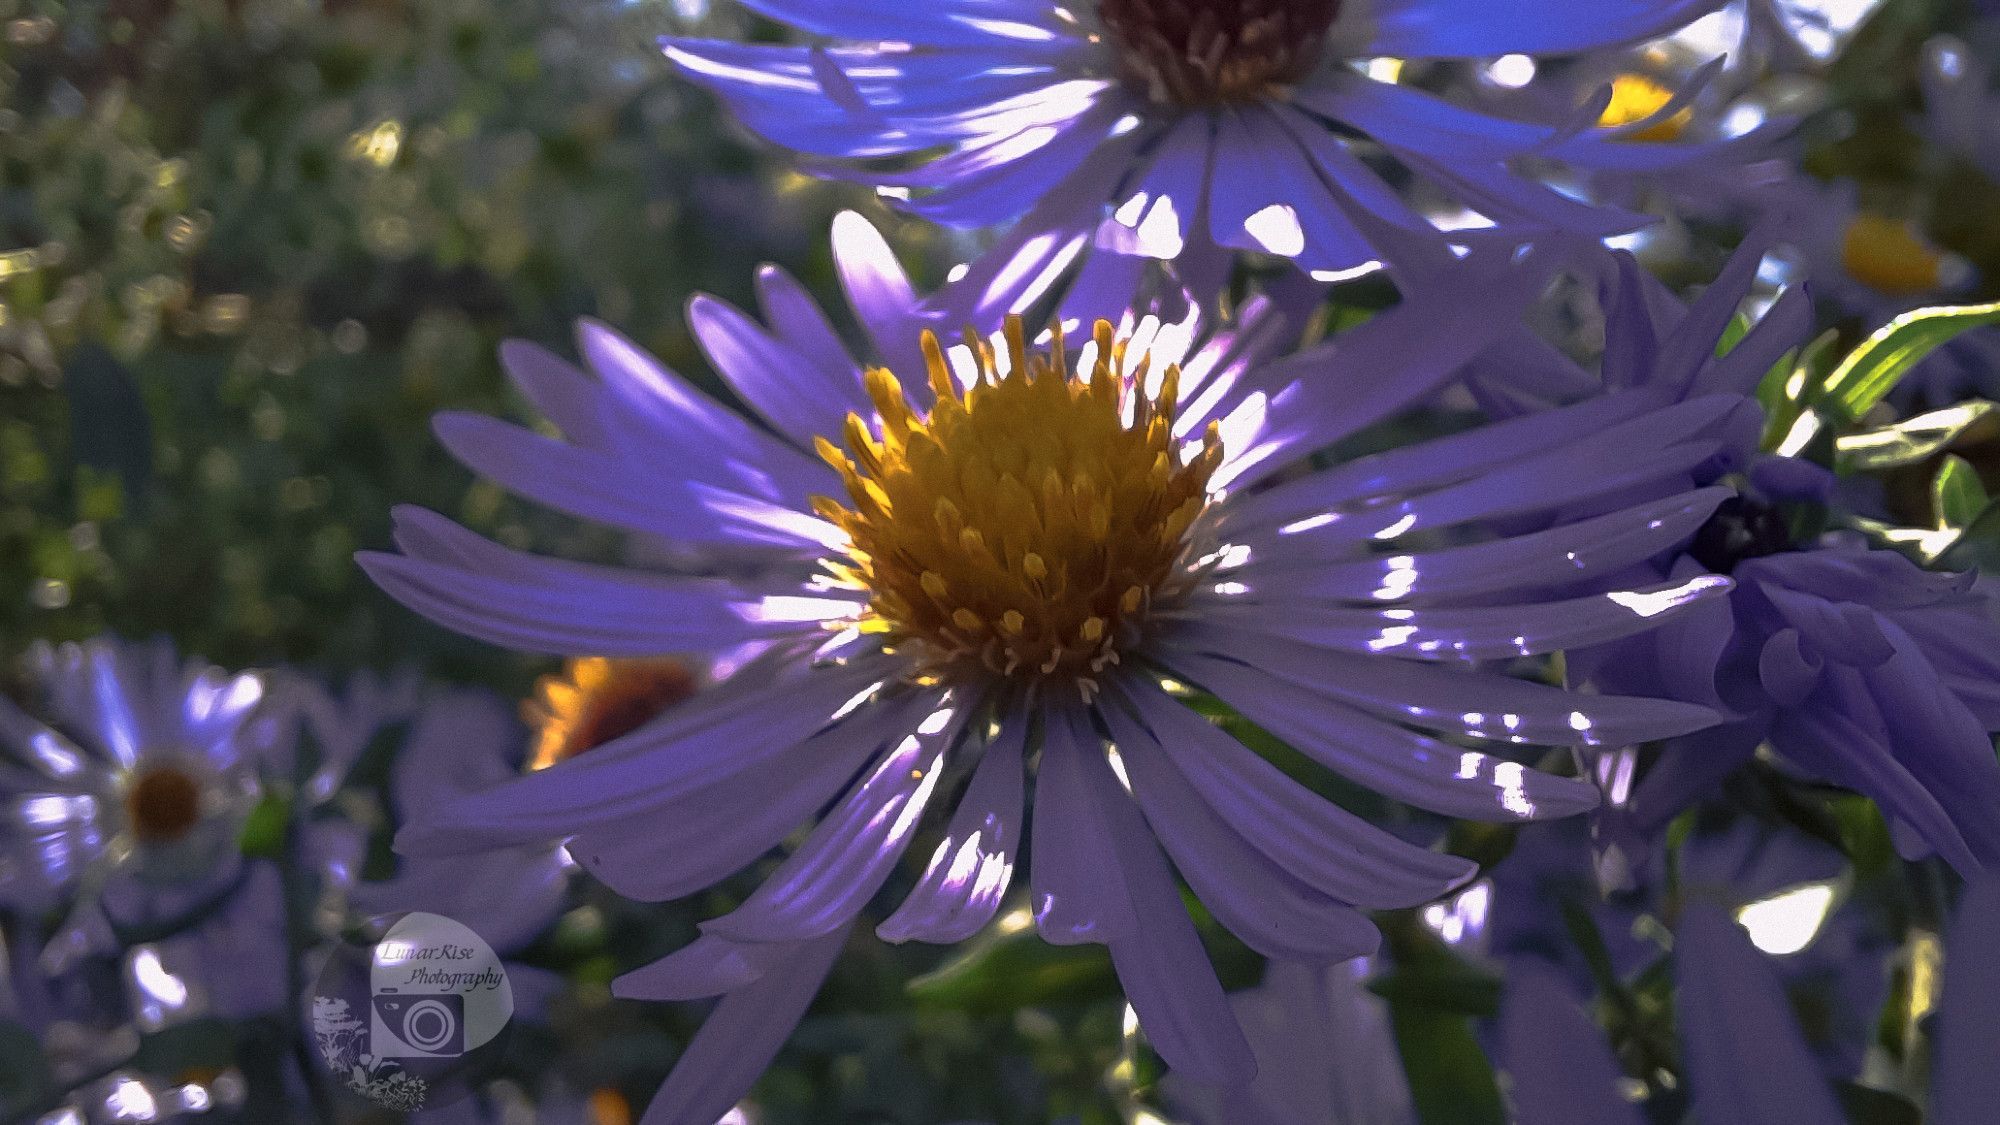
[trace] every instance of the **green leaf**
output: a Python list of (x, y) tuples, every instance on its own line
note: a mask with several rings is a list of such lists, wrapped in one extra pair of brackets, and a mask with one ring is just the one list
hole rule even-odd
[(284, 855), (290, 814), (290, 802), (278, 793), (266, 796), (253, 807), (245, 820), (239, 836), (239, 844), (243, 854), (250, 857), (280, 858)]
[(1977, 568), (1986, 573), (2000, 573), (2000, 501), (1989, 504), (1965, 525), (1958, 537), (1930, 562), (1935, 569), (1957, 572)]
[(1836, 1084), (1835, 1088), (1843, 1113), (1849, 1125), (1921, 1125), (1923, 1115), (1910, 1101), (1896, 1094), (1844, 1081)]
[(1824, 386), (1825, 397), (1850, 421), (1858, 420), (1894, 387), (1903, 376), (1933, 351), (1961, 333), (1985, 325), (2000, 324), (2000, 303), (1971, 306), (1947, 306), (1919, 309), (1896, 317), (1848, 355), (1835, 370)]
[(1418, 1119), (1424, 1125), (1505, 1125), (1506, 1118), (1492, 1066), (1474, 1039), (1469, 1018), (1413, 1004), (1391, 1002), (1391, 1017), (1394, 1034), (1409, 1083)]
[(1842, 473), (1875, 472), (1915, 464), (1934, 456), (1971, 432), (2000, 431), (2000, 417), (1993, 402), (1973, 400), (1899, 421), (1892, 425), (1838, 437), (1836, 466)]
[(1752, 319), (1745, 313), (1739, 312), (1734, 314), (1717, 343), (1715, 352), (1717, 359), (1726, 356), (1748, 333), (1753, 325)]
[(1466, 961), (1419, 921), (1416, 912), (1406, 911), (1378, 916), (1386, 947), (1391, 951), (1394, 969), (1371, 980), (1367, 987), (1393, 1004), (1413, 1005), (1445, 1013), (1486, 1018), (1497, 1016), (1502, 983), (1497, 976)]
[(1838, 331), (1828, 330), (1810, 342), (1804, 349), (1781, 358), (1760, 381), (1756, 396), (1767, 418), (1761, 445), (1766, 450), (1775, 448), (1790, 431), (1803, 411), (1805, 403), (1815, 400), (1824, 377), (1831, 367), (1829, 356), (1838, 339)]
[(1932, 484), (1933, 507), (1939, 528), (1963, 527), (1972, 523), (1986, 506), (1987, 496), (1976, 470), (1968, 461), (1955, 455), (1946, 455)]
[(1009, 1013), (1023, 1007), (1070, 1005), (1118, 998), (1122, 995), (1106, 949), (1098, 945), (1058, 946), (1045, 943), (1031, 927), (1010, 934), (993, 931), (971, 944), (965, 953), (930, 973), (911, 980), (906, 987), (910, 998), (921, 1005), (955, 1008), (979, 1014)]

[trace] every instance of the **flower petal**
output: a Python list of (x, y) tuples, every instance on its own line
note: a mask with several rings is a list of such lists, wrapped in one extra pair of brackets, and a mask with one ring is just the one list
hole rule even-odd
[(943, 768), (945, 757), (960, 735), (975, 702), (946, 693), (922, 717), (915, 731), (905, 734), (872, 770), (740, 907), (725, 916), (701, 924), (704, 931), (743, 941), (788, 941), (817, 936), (851, 920), (884, 883), (910, 841)]
[[(887, 668), (879, 662), (857, 661), (847, 665), (785, 670), (787, 675), (737, 674), (746, 682), (718, 684), (636, 730), (577, 757), (425, 812), (397, 835), (398, 850), (446, 853), (470, 851), (495, 844), (552, 839), (631, 817), (644, 817), (697, 790), (795, 747), (831, 723), (844, 706), (879, 688)], [(853, 715), (864, 727), (870, 716)]]
[(1410, 844), (1323, 798), (1143, 677), (1126, 677), (1120, 689), (1132, 702), (1139, 722), (1150, 729), (1182, 775), (1253, 845), (1288, 871), (1328, 896), (1369, 909), (1399, 909), (1432, 900), (1477, 873), (1476, 864)]
[(1738, 924), (1717, 904), (1697, 899), (1686, 905), (1676, 932), (1674, 960), (1679, 1002), (1678, 1022), (1695, 1114), (1702, 1120), (1745, 1125), (1840, 1125), (1845, 1119), (1800, 1034), (1778, 978)]
[(1501, 1015), (1501, 1033), (1512, 1098), (1519, 1125), (1641, 1125), (1643, 1120), (1636, 1108), (1617, 1094), (1617, 1082), (1624, 1076), (1601, 1032), (1576, 1002), (1559, 973), (1534, 959), (1518, 958), (1507, 965)]
[(823, 936), (789, 945), (755, 981), (724, 996), (690, 1043), (643, 1116), (639, 1125), (714, 1125), (744, 1097), (790, 1036), (846, 943), (848, 926)]
[(504, 548), (421, 509), (402, 508), (397, 519), (421, 527), (421, 535), (450, 542), (451, 557), (361, 552), (356, 561), (387, 593), (448, 628), (507, 647), (557, 654), (618, 656), (722, 651), (752, 640), (799, 632), (799, 621), (758, 621), (758, 597), (723, 580), (675, 577), (534, 556)]
[(2000, 1103), (2000, 1071), (1992, 1063), (2000, 1054), (2000, 1011), (1992, 1002), (2000, 992), (2000, 884), (1989, 878), (1973, 882), (1967, 887), (1946, 937), (1945, 979), (1935, 1034), (1929, 1113), (1936, 1125), (1973, 1125)]
[(946, 945), (970, 938), (994, 916), (1009, 885), (1023, 825), (1024, 779), (1023, 757), (1028, 724), (1024, 715), (1003, 723), (994, 741), (987, 746), (947, 830), (919, 882), (896, 911), (876, 927), (879, 938), (898, 943), (913, 939)]
[(1337, 773), (1393, 799), (1448, 815), (1487, 821), (1535, 820), (1584, 812), (1598, 805), (1598, 790), (1587, 781), (1557, 777), (1509, 761), (1441, 742), (1381, 721), (1327, 698), (1265, 676), (1239, 664), (1205, 656), (1188, 655), (1175, 658), (1174, 670), (1217, 694), (1245, 717)]
[(1381, 936), (1372, 923), (1349, 905), (1306, 885), (1265, 854), (1251, 847), (1175, 766), (1157, 739), (1116, 705), (1098, 708), (1109, 726), (1146, 821), (1196, 895), (1225, 927), (1265, 957), (1324, 965), (1374, 953)]
[(1659, 37), (1715, 9), (1718, 0), (1599, 0), (1584, 6), (1565, 0), (1373, 0), (1368, 9), (1373, 34), (1363, 54), (1410, 58), (1473, 58), (1506, 54), (1566, 54), (1583, 52)]
[(1166, 643), (1239, 662), (1259, 672), (1324, 695), (1392, 721), (1474, 737), (1529, 744), (1622, 746), (1680, 735), (1712, 725), (1720, 717), (1708, 708), (1668, 699), (1587, 694), (1487, 672), (1448, 670), (1431, 665), (1330, 652), (1264, 635), (1193, 623), (1175, 631)]

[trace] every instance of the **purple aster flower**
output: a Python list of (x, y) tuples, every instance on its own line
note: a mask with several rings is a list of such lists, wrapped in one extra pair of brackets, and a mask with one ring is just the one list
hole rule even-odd
[[(446, 915), (468, 926), (503, 956), (521, 950), (548, 928), (565, 905), (572, 864), (559, 846), (540, 841), (463, 854), (405, 856), (394, 879), (356, 884), (349, 897), (355, 908), (367, 915), (419, 910)], [(407, 820), (464, 794), (497, 784), (520, 774), (526, 733), (498, 695), (464, 688), (439, 694), (421, 704), (406, 742), (393, 765), (392, 798), (398, 817)]]
[[(748, 8), (838, 47), (761, 46), (669, 38), (666, 52), (689, 76), (717, 91), (748, 127), (776, 143), (827, 161), (818, 167), (906, 197), (912, 212), (953, 227), (1021, 222), (965, 282), (978, 302), (1060, 269), (1088, 245), (1107, 250), (1085, 268), (1106, 274), (1139, 269), (1133, 258), (1175, 259), (1183, 282), (1199, 294), (1219, 283), (1230, 249), (1271, 252), (1319, 274), (1353, 271), (1381, 261), (1431, 271), (1444, 236), (1405, 202), (1375, 165), (1391, 162), (1437, 185), (1515, 240), (1557, 230), (1601, 236), (1646, 222), (1634, 214), (1586, 206), (1515, 173), (1509, 162), (1531, 154), (1591, 168), (1657, 168), (1713, 156), (1718, 147), (1623, 144), (1626, 131), (1595, 130), (1599, 104), (1555, 127), (1494, 117), (1364, 73), (1353, 64), (1369, 58), (1452, 59), (1508, 54), (1572, 54), (1657, 36), (1716, 6), (1717, 0), (1462, 3), (1451, 0), (1103, 0), (1085, 5), (1044, 0), (891, 0), (870, 4), (808, 0), (748, 0)], [(912, 171), (876, 172), (861, 163), (890, 156), (922, 159)]]
[[(1840, 1125), (1848, 1119), (1801, 1036), (1778, 976), (1741, 927), (1711, 901), (1691, 901), (1676, 928), (1677, 1016), (1694, 1116), (1700, 1120), (1762, 1125)], [(1513, 1092), (1520, 1125), (1639, 1125), (1646, 1118), (1617, 1092), (1622, 1073), (1602, 1037), (1560, 978), (1529, 966), (1510, 976), (1503, 1014)], [(2000, 1037), (2000, 1017), (1990, 1000), (2000, 981), (2000, 889), (1988, 878), (1968, 889), (1947, 939), (1943, 990), (1937, 1010), (1929, 1110), (1924, 1120), (1940, 1125), (1968, 1125), (1989, 1119), (2000, 1091), (1991, 1062)]]
[(119, 955), (132, 1013), (142, 1030), (153, 1031), (205, 1015), (238, 1021), (281, 1010), (290, 998), (292, 950), (289, 943), (282, 880), (274, 864), (262, 860), (248, 863), (243, 881), (223, 902), (193, 926), (159, 940), (126, 947)]
[(168, 643), (131, 644), (107, 638), (83, 644), (37, 645), (28, 653), (29, 710), (0, 696), (0, 749), (7, 767), (0, 775), (0, 902), (36, 912), (72, 900), (87, 909), (108, 889), (130, 903), (156, 895), (202, 895), (235, 875), (238, 866), (237, 835), (259, 793), (251, 722), (265, 689), (256, 675), (227, 673), (198, 660), (181, 661)]
[[(1701, 702), (1731, 715), (1730, 722), (1672, 740), (1653, 770), (1610, 782), (1609, 803), (1624, 847), (1635, 847), (1767, 743), (1783, 762), (1811, 776), (1859, 791), (1881, 804), (1908, 849), (1929, 848), (1966, 873), (2000, 860), (2000, 770), (1989, 733), (2000, 725), (2000, 628), (1991, 599), (1973, 587), (1972, 576), (1929, 572), (1892, 550), (1870, 550), (1846, 535), (1801, 539), (1790, 531), (1786, 506), (1827, 502), (1832, 474), (1806, 461), (1758, 452), (1764, 417), (1753, 392), (1766, 371), (1810, 334), (1810, 304), (1797, 288), (1779, 297), (1756, 326), (1721, 357), (1716, 348), (1756, 273), (1766, 241), (1753, 237), (1700, 298), (1685, 306), (1625, 254), (1594, 250), (1606, 322), (1599, 397), (1583, 405), (1610, 420), (1672, 401), (1719, 403), (1709, 431), (1716, 453), (1655, 493), (1735, 480), (1741, 492), (1719, 506), (1686, 547), (1645, 565), (1643, 576), (1678, 581), (1725, 573), (1737, 581), (1729, 597), (1704, 602), (1651, 635), (1572, 654), (1571, 671), (1605, 688)], [(1541, 386), (1589, 385), (1594, 380), (1557, 353), (1515, 339), (1470, 367), (1475, 391), (1499, 412), (1533, 409), (1515, 365), (1542, 368), (1531, 376)], [(1539, 425), (1532, 413), (1508, 425)]]
[(408, 721), (418, 706), (423, 680), (413, 668), (405, 668), (386, 678), (366, 669), (351, 674), (339, 687), (320, 677), (295, 669), (277, 669), (270, 674), (271, 689), (257, 740), (264, 789), (288, 799), (287, 815), (297, 829), (289, 862), (298, 870), (314, 872), (329, 900), (353, 883), (359, 872), (367, 845), (366, 819), (338, 806), (353, 796), (346, 788), (347, 777), (372, 742), (388, 727)]
[(585, 565), (506, 550), (425, 511), (398, 513), (398, 554), (360, 557), (379, 585), (437, 621), (498, 644), (571, 655), (715, 654), (733, 674), (681, 707), (586, 754), (431, 810), (398, 837), (403, 850), (453, 852), (569, 836), (571, 855), (616, 891), (649, 901), (689, 895), (748, 865), (821, 810), (816, 826), (750, 898), (679, 953), (620, 978), (621, 995), (658, 1000), (724, 996), (656, 1100), (652, 1119), (708, 1124), (731, 1105), (775, 1053), (934, 801), (971, 775), (917, 885), (877, 931), (890, 940), (960, 941), (994, 916), (1021, 849), (1029, 765), (1035, 766), (1030, 897), (1046, 940), (1105, 943), (1145, 1031), (1167, 1061), (1195, 1082), (1247, 1082), (1255, 1065), (1178, 895), (1175, 866), (1221, 922), (1266, 956), (1324, 964), (1373, 951), (1379, 937), (1361, 911), (1422, 903), (1471, 875), (1469, 863), (1406, 843), (1321, 799), (1187, 706), (1195, 684), (1327, 767), (1394, 798), (1451, 815), (1514, 821), (1593, 807), (1593, 785), (1523, 767), (1507, 746), (1628, 742), (1679, 734), (1713, 720), (1699, 705), (1572, 693), (1480, 669), (1478, 662), (1601, 642), (1659, 626), (1729, 585), (1714, 577), (1549, 600), (1546, 568), (1566, 559), (1586, 573), (1623, 569), (1684, 539), (1724, 495), (1701, 488), (1514, 537), (1478, 531), (1497, 519), (1582, 504), (1687, 471), (1711, 453), (1712, 403), (1686, 403), (1603, 427), (1592, 408), (1554, 414), (1536, 434), (1483, 430), (1314, 472), (1307, 456), (1430, 395), (1531, 300), (1546, 276), (1541, 255), (1469, 258), (1458, 277), (1353, 330), (1284, 359), (1285, 317), (1254, 301), (1247, 321), (1210, 334), (1141, 320), (1124, 337), (1106, 323), (1083, 345), (1030, 346), (1017, 320), (1000, 338), (921, 339), (920, 391), (851, 359), (794, 289), (766, 287), (770, 328), (706, 298), (692, 306), (696, 338), (769, 430), (728, 413), (606, 327), (586, 323), (579, 340), (594, 377), (526, 345), (505, 351), (511, 374), (570, 440), (461, 414), (440, 417), (438, 431), (462, 458), (502, 483), (560, 508), (638, 531), (762, 552), (762, 564), (723, 578)]
[(230, 1099), (217, 1097), (217, 1092), (198, 1082), (168, 1082), (137, 1070), (119, 1069), (69, 1094), (60, 1107), (36, 1119), (35, 1125), (127, 1125), (134, 1122), (181, 1121), (199, 1118), (211, 1112), (236, 1108)]

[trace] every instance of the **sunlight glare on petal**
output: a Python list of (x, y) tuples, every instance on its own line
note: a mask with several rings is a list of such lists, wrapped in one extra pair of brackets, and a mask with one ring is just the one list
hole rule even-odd
[(1810, 945), (1821, 929), (1835, 899), (1836, 889), (1832, 883), (1820, 882), (1794, 887), (1746, 905), (1737, 910), (1736, 919), (1748, 932), (1752, 943), (1765, 953), (1782, 956), (1798, 953)]

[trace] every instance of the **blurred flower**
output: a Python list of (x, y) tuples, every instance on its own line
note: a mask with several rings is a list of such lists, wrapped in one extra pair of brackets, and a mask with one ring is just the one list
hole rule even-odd
[[(545, 841), (464, 854), (404, 856), (394, 879), (356, 884), (349, 898), (364, 915), (419, 910), (445, 915), (469, 927), (503, 956), (517, 952), (548, 928), (565, 904), (570, 864), (560, 848)], [(526, 734), (499, 696), (479, 689), (441, 691), (422, 705), (392, 769), (392, 797), (398, 819), (408, 822), (463, 795), (490, 787), (520, 774)]]
[(262, 860), (249, 863), (241, 886), (195, 924), (156, 941), (127, 946), (120, 955), (132, 1013), (142, 1031), (154, 1031), (202, 1016), (238, 1020), (282, 1010), (290, 997), (292, 977), (290, 938), (286, 924), (282, 882), (275, 864)]
[(1772, 72), (1786, 73), (1813, 70), (1835, 59), (1862, 25), (1885, 0), (1731, 0), (1719, 10), (1696, 21), (1669, 38), (1670, 42), (1710, 57), (1727, 57), (1732, 68), (1744, 71), (1753, 78)]
[[(339, 687), (303, 669), (281, 668), (269, 673), (270, 695), (256, 738), (264, 788), (288, 802), (279, 812), (298, 829), (285, 843), (291, 848), (287, 861), (321, 879), (323, 895), (331, 899), (354, 882), (363, 863), (371, 817), (339, 803), (354, 796), (345, 789), (351, 772), (374, 741), (388, 728), (408, 721), (419, 705), (423, 681), (413, 668), (406, 667), (386, 678), (366, 668), (350, 674)], [(321, 905), (337, 910), (337, 902), (327, 901)]]
[(1359, 958), (1327, 967), (1277, 961), (1270, 963), (1259, 986), (1232, 994), (1230, 1007), (1242, 1026), (1258, 1062), (1257, 1079), (1245, 1088), (1221, 1089), (1183, 1083), (1171, 1072), (1161, 1082), (1167, 1103), (1187, 1125), (1416, 1125), (1408, 1079), (1392, 1035), (1385, 1002), (1366, 988), (1375, 967), (1371, 959)]
[[(1470, 433), (1314, 472), (1304, 458), (1422, 399), (1522, 312), (1545, 278), (1541, 256), (1468, 259), (1457, 279), (1303, 353), (1274, 359), (1298, 331), (1273, 301), (1248, 301), (1242, 321), (1212, 332), (1141, 317), (1083, 343), (1031, 349), (1017, 321), (998, 342), (969, 332), (961, 346), (920, 338), (927, 394), (909, 396), (888, 369), (861, 370), (800, 290), (775, 271), (762, 277), (771, 330), (718, 302), (697, 299), (690, 316), (709, 357), (771, 432), (726, 412), (606, 327), (585, 323), (579, 337), (595, 378), (530, 347), (506, 351), (511, 374), (569, 441), (470, 415), (441, 416), (438, 432), (464, 460), (511, 488), (574, 514), (670, 538), (761, 550), (765, 564), (733, 579), (589, 566), (508, 551), (423, 510), (398, 513), (400, 555), (364, 554), (360, 561), (388, 592), (441, 622), (494, 643), (567, 654), (711, 653), (728, 674), (691, 702), (589, 753), (430, 810), (398, 838), (406, 852), (456, 852), (570, 836), (570, 853), (614, 889), (641, 900), (686, 896), (747, 865), (832, 801), (831, 811), (747, 901), (674, 956), (620, 978), (620, 994), (653, 1000), (725, 996), (659, 1096), (663, 1119), (709, 1125), (773, 1057), (838, 953), (857, 914), (887, 880), (948, 768), (973, 775), (923, 877), (877, 932), (892, 940), (961, 941), (992, 917), (1009, 882), (1021, 836), (1025, 762), (1039, 745), (1032, 902), (1045, 939), (1105, 943), (1144, 1029), (1164, 1057), (1192, 1081), (1242, 1083), (1255, 1067), (1176, 890), (1168, 855), (1220, 921), (1267, 957), (1327, 963), (1373, 951), (1379, 936), (1357, 908), (1416, 905), (1465, 879), (1472, 865), (1407, 844), (1324, 801), (1212, 724), (1177, 694), (1196, 683), (1318, 762), (1392, 797), (1449, 814), (1506, 821), (1565, 815), (1595, 804), (1595, 788), (1409, 728), (1506, 744), (1618, 744), (1682, 733), (1712, 720), (1703, 707), (1567, 692), (1466, 666), (1622, 637), (1667, 621), (1728, 584), (1713, 578), (1548, 601), (1548, 566), (1620, 570), (1685, 538), (1723, 495), (1702, 489), (1518, 538), (1477, 534), (1489, 520), (1588, 502), (1690, 468), (1685, 438), (1713, 421), (1706, 404), (1676, 406), (1603, 427), (1592, 406), (1540, 426)], [(841, 259), (859, 313), (874, 339), (909, 326), (908, 291), (886, 283), (878, 261)], [(1464, 540), (1390, 554), (1411, 534)]]
[[(1732, 721), (1672, 740), (1654, 768), (1611, 802), (1610, 816), (1632, 830), (1621, 846), (1635, 847), (1767, 743), (1792, 768), (1868, 795), (1907, 833), (1967, 874), (2000, 860), (2000, 770), (1988, 731), (2000, 730), (2000, 621), (1989, 598), (1972, 587), (1973, 575), (1933, 574), (1891, 550), (1871, 550), (1843, 535), (1801, 539), (1788, 524), (1787, 505), (1822, 505), (1831, 493), (1831, 473), (1805, 460), (1758, 453), (1764, 423), (1755, 388), (1786, 350), (1805, 343), (1811, 311), (1798, 289), (1780, 296), (1756, 326), (1719, 357), (1718, 344), (1745, 298), (1768, 240), (1753, 236), (1698, 301), (1685, 306), (1625, 254), (1591, 251), (1606, 317), (1601, 397), (1586, 405), (1609, 418), (1675, 401), (1713, 403), (1707, 457), (1690, 462), (1689, 474), (1653, 492), (1738, 480), (1741, 494), (1721, 504), (1684, 550), (1647, 565), (1642, 576), (1687, 582), (1706, 574), (1728, 574), (1737, 582), (1728, 598), (1705, 602), (1651, 635), (1572, 655), (1571, 672), (1605, 688), (1700, 702), (1729, 714)], [(1488, 400), (1507, 410), (1522, 408), (1503, 384), (1513, 380), (1491, 355), (1471, 372)], [(1537, 374), (1543, 383), (1572, 384), (1587, 377), (1555, 353), (1540, 353), (1535, 363), (1568, 365), (1566, 375)]]
[(1627, 984), (1639, 980), (1666, 952), (1658, 938), (1689, 895), (1722, 904), (1745, 926), (1760, 949), (1775, 955), (1788, 987), (1825, 999), (1812, 1045), (1827, 1074), (1847, 1078), (1858, 1071), (1887, 990), (1886, 960), (1893, 945), (1869, 909), (1848, 899), (1852, 878), (1847, 858), (1832, 845), (1727, 806), (1706, 809), (1673, 858), (1656, 849), (1638, 872), (1603, 872), (1595, 867), (1592, 841), (1579, 820), (1524, 826), (1512, 851), (1491, 873), (1491, 913), (1483, 952), (1505, 976), (1526, 960), (1559, 971), (1571, 988), (1589, 988), (1593, 979), (1591, 964), (1571, 928), (1582, 918), (1594, 928), (1610, 972)]
[[(872, 5), (753, 0), (746, 6), (806, 34), (855, 44), (835, 47), (760, 46), (669, 38), (666, 52), (688, 75), (717, 91), (748, 127), (784, 147), (842, 162), (815, 170), (876, 185), (924, 217), (955, 227), (1021, 221), (968, 283), (987, 292), (1055, 274), (1089, 244), (1118, 255), (1171, 260), (1190, 289), (1207, 295), (1224, 279), (1230, 249), (1266, 251), (1327, 277), (1387, 263), (1430, 271), (1443, 257), (1441, 233), (1362, 159), (1379, 153), (1447, 190), (1513, 240), (1556, 229), (1602, 235), (1643, 225), (1641, 216), (1580, 204), (1508, 169), (1509, 161), (1531, 154), (1589, 167), (1660, 168), (1716, 156), (1718, 146), (1624, 143), (1677, 113), (1676, 103), (1618, 130), (1596, 130), (1601, 103), (1556, 128), (1490, 116), (1359, 70), (1356, 62), (1386, 56), (1399, 60), (1580, 53), (1662, 34), (1714, 6), (1717, 0), (1577, 4), (1546, 0), (1470, 5), (1434, 0), (1105, 0), (1089, 5), (1037, 0), (892, 0)], [(856, 163), (898, 155), (927, 160), (912, 171), (880, 172)], [(1089, 268), (1106, 273), (1140, 268), (1095, 254)]]
[(686, 701), (696, 693), (700, 683), (686, 662), (673, 658), (612, 660), (598, 656), (569, 659), (561, 676), (546, 676), (537, 681), (535, 697), (523, 705), (523, 716), (536, 731), (529, 769), (543, 769), (624, 736), (673, 706)]
[(0, 747), (9, 768), (0, 775), (0, 801), (5, 819), (0, 831), (0, 900), (28, 910), (45, 910), (79, 891), (87, 907), (106, 889), (134, 901), (156, 894), (204, 894), (236, 874), (237, 835), (258, 791), (249, 722), (264, 694), (264, 682), (253, 674), (230, 674), (196, 659), (180, 661), (169, 642), (133, 644), (106, 637), (83, 644), (35, 645), (27, 655), (33, 715), (0, 696)]
[[(1724, 908), (1699, 898), (1689, 904), (1676, 931), (1677, 1013), (1694, 1116), (1701, 1120), (1763, 1125), (1839, 1125), (1847, 1120), (1832, 1089), (1815, 1066), (1773, 968)], [(1521, 1125), (1640, 1125), (1645, 1116), (1617, 1093), (1624, 1077), (1602, 1037), (1558, 978), (1530, 967), (1510, 976), (1504, 1011), (1507, 1061)], [(1991, 998), (2000, 961), (2000, 891), (1988, 878), (1969, 887), (1947, 940), (1943, 995), (1936, 1021), (1931, 1098), (1925, 1120), (1940, 1125), (1967, 1125), (1988, 1119), (1999, 1091), (1990, 1057), (2000, 1026)]]

